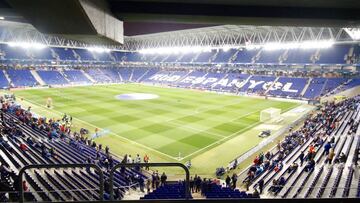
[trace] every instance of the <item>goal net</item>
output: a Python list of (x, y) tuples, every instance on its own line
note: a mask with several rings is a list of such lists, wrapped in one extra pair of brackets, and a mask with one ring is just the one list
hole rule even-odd
[(281, 109), (275, 108), (267, 108), (269, 109), (262, 110), (260, 113), (260, 121), (262, 122), (271, 121), (269, 120), (274, 120), (275, 118), (279, 118), (281, 113)]

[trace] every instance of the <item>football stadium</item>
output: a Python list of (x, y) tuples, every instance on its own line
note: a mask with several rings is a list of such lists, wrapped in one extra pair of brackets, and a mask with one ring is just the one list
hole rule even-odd
[(0, 99), (1, 103), (0, 142), (0, 202), (230, 202), (289, 202), (358, 202), (360, 197), (360, 126), (360, 1), (315, 0), (311, 1), (241, 0), (214, 0), (192, 1), (170, 0), (0, 0)]

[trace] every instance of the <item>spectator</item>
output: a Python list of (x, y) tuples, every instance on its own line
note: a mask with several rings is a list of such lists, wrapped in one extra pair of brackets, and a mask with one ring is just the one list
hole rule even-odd
[(22, 183), (22, 187), (24, 192), (28, 192), (29, 190), (28, 185), (27, 187), (27, 182), (24, 180)]
[(165, 186), (167, 178), (167, 177), (164, 171), (161, 176), (161, 186)]
[(315, 165), (315, 163), (314, 159), (312, 159), (309, 161), (308, 162), (304, 169), (307, 173), (308, 172), (314, 169)]
[(148, 178), (146, 182), (146, 185), (147, 193), (150, 193), (151, 182), (149, 178)]
[(325, 156), (326, 155), (330, 154), (329, 153), (330, 147), (331, 149), (331, 144), (328, 142), (327, 142), (324, 147)]
[(293, 164), (289, 166), (288, 170), (288, 174), (289, 173), (296, 171), (298, 167), (298, 165), (295, 161)]
[(235, 189), (236, 188), (237, 178), (238, 178), (236, 174), (234, 172), (231, 178), (232, 184), (232, 189)]
[[(147, 154), (146, 153), (143, 159), (144, 163), (149, 163), (149, 159), (150, 160)], [(149, 166), (147, 166), (146, 165), (145, 170), (149, 170)]]
[(191, 168), (192, 164), (191, 165), (191, 160), (188, 160), (185, 164), (185, 165), (189, 170)]
[(260, 194), (262, 194), (264, 185), (264, 181), (262, 178), (258, 183), (259, 188), (260, 192)]
[(332, 147), (329, 151), (329, 153), (326, 160), (325, 161), (325, 165), (326, 163), (331, 164), (332, 161), (335, 155), (334, 150)]
[(299, 156), (300, 162), (300, 166), (304, 165), (303, 164), (304, 158), (304, 153), (303, 150)]
[(26, 152), (28, 149), (27, 145), (26, 145), (23, 143), (22, 142), (19, 146), (19, 148), (20, 148), (22, 152)]
[(230, 187), (231, 178), (229, 176), (228, 174), (225, 180), (226, 184), (226, 187)]
[(190, 177), (190, 183), (189, 181), (190, 186), (190, 190), (193, 194), (194, 192), (194, 181), (193, 177)]

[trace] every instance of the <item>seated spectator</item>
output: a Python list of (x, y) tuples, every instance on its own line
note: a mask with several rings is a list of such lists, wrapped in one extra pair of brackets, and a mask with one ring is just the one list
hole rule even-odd
[(335, 163), (345, 163), (347, 159), (347, 157), (344, 152), (341, 152), (340, 156), (335, 160)]
[(23, 153), (24, 152), (28, 150), (27, 144), (26, 146), (24, 143), (23, 143), (21, 143), (19, 147)]
[(308, 162), (305, 167), (304, 169), (307, 173), (308, 172), (314, 169), (315, 165), (315, 163), (314, 159), (312, 159), (309, 161)]
[(295, 161), (293, 164), (289, 166), (288, 171), (288, 173), (290, 173), (297, 170), (298, 166), (298, 165)]

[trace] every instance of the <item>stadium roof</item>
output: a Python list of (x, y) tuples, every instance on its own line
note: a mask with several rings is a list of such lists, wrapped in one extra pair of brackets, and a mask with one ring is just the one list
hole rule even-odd
[(80, 0), (0, 0), (0, 13), (6, 20), (29, 23), (41, 32), (88, 43), (107, 44), (122, 44), (125, 36), (136, 36), (132, 40), (139, 39), (137, 36), (147, 34), (188, 29), (200, 28), (200, 33), (203, 27), (208, 27), (212, 31), (214, 26), (228, 24), (239, 25), (274, 26), (290, 26), (313, 27), (323, 26), (328, 27), (356, 27), (360, 25), (360, 1), (356, 0), (281, 0), (198, 0)]
[[(222, 25), (202, 28), (190, 29), (150, 34), (131, 36), (125, 36), (123, 45), (109, 46), (105, 46), (108, 48), (123, 50), (139, 50), (148, 48), (171, 47), (194, 46), (208, 46), (212, 47), (235, 46), (242, 46), (248, 43), (256, 44), (296, 42), (311, 41), (330, 41), (345, 43), (351, 43), (358, 42), (359, 38), (359, 29), (355, 29), (320, 27), (298, 27), (276, 26), (256, 26), (234, 25)], [(94, 44), (81, 42), (76, 40), (70, 40), (61, 36), (42, 34), (29, 24), (16, 22), (0, 21), (0, 42), (7, 42), (20, 41), (29, 42), (33, 42), (56, 46), (86, 47), (99, 46)]]

